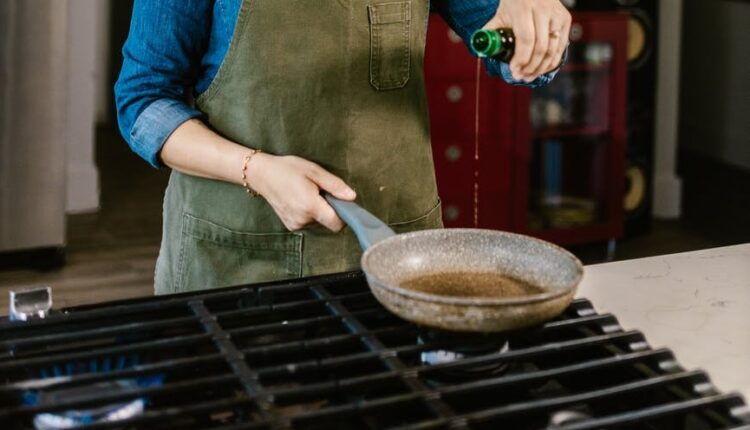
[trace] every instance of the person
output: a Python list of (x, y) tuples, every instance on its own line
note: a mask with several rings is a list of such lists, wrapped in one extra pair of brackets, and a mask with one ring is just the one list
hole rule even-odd
[(465, 41), (477, 28), (512, 28), (516, 36), (516, 53), (510, 64), (487, 61), (487, 70), (512, 84), (536, 86), (551, 81), (566, 48), (571, 17), (558, 0), (425, 0), (190, 0), (135, 0), (129, 35), (123, 49), (124, 62), (115, 88), (119, 128), (132, 149), (155, 167), (172, 169), (164, 200), (162, 241), (155, 272), (155, 293), (170, 293), (358, 269), (361, 251), (354, 237), (323, 198), (321, 192), (358, 203), (401, 232), (442, 226), (430, 144), (427, 106), (422, 67), (429, 10), (439, 12)]

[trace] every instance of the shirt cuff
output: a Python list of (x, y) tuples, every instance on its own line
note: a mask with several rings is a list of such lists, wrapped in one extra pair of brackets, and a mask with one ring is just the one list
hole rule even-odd
[(533, 88), (543, 86), (551, 82), (559, 71), (559, 67), (552, 71), (542, 75), (530, 82), (528, 82), (521, 80), (514, 80), (510, 67), (507, 63), (500, 63), (495, 67), (499, 69), (499, 73), (506, 82), (511, 85), (526, 86)]
[(190, 119), (202, 116), (201, 112), (191, 107), (182, 101), (168, 98), (162, 98), (153, 102), (140, 113), (131, 129), (129, 143), (132, 150), (147, 161), (154, 167), (159, 168), (165, 167), (159, 156), (162, 147), (174, 130), (186, 121)]
[(514, 79), (511, 72), (510, 67), (507, 63), (502, 62), (491, 59), (487, 59), (486, 62), (488, 73), (500, 76), (510, 85), (527, 86), (533, 88), (541, 87), (550, 83), (560, 70), (567, 60), (568, 52), (568, 47), (566, 47), (560, 63), (556, 69), (540, 76), (533, 81), (529, 82)]

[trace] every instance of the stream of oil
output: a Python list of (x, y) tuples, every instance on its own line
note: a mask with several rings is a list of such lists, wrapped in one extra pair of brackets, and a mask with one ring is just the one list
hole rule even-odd
[(479, 146), (479, 128), (480, 124), (479, 119), (480, 95), (481, 58), (477, 58), (476, 63), (475, 107), (475, 120), (474, 129), (475, 133), (474, 140), (474, 173), (473, 216), (474, 226), (475, 228), (479, 227)]

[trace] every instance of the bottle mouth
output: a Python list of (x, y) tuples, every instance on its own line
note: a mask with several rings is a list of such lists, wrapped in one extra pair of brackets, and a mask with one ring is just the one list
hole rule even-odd
[(493, 56), (499, 53), (502, 49), (502, 42), (497, 31), (487, 30), (481, 29), (474, 32), (470, 40), (471, 42), (471, 47), (477, 56), (484, 58)]

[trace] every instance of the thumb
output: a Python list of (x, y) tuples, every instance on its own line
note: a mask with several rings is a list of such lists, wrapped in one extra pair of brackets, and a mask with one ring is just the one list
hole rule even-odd
[(510, 28), (512, 27), (509, 21), (505, 18), (503, 13), (497, 12), (495, 16), (488, 21), (481, 29), (489, 29), (494, 30), (502, 28)]
[(356, 198), (356, 194), (343, 180), (320, 167), (316, 166), (309, 174), (308, 177), (321, 189), (328, 192), (335, 197), (344, 200), (353, 200)]

